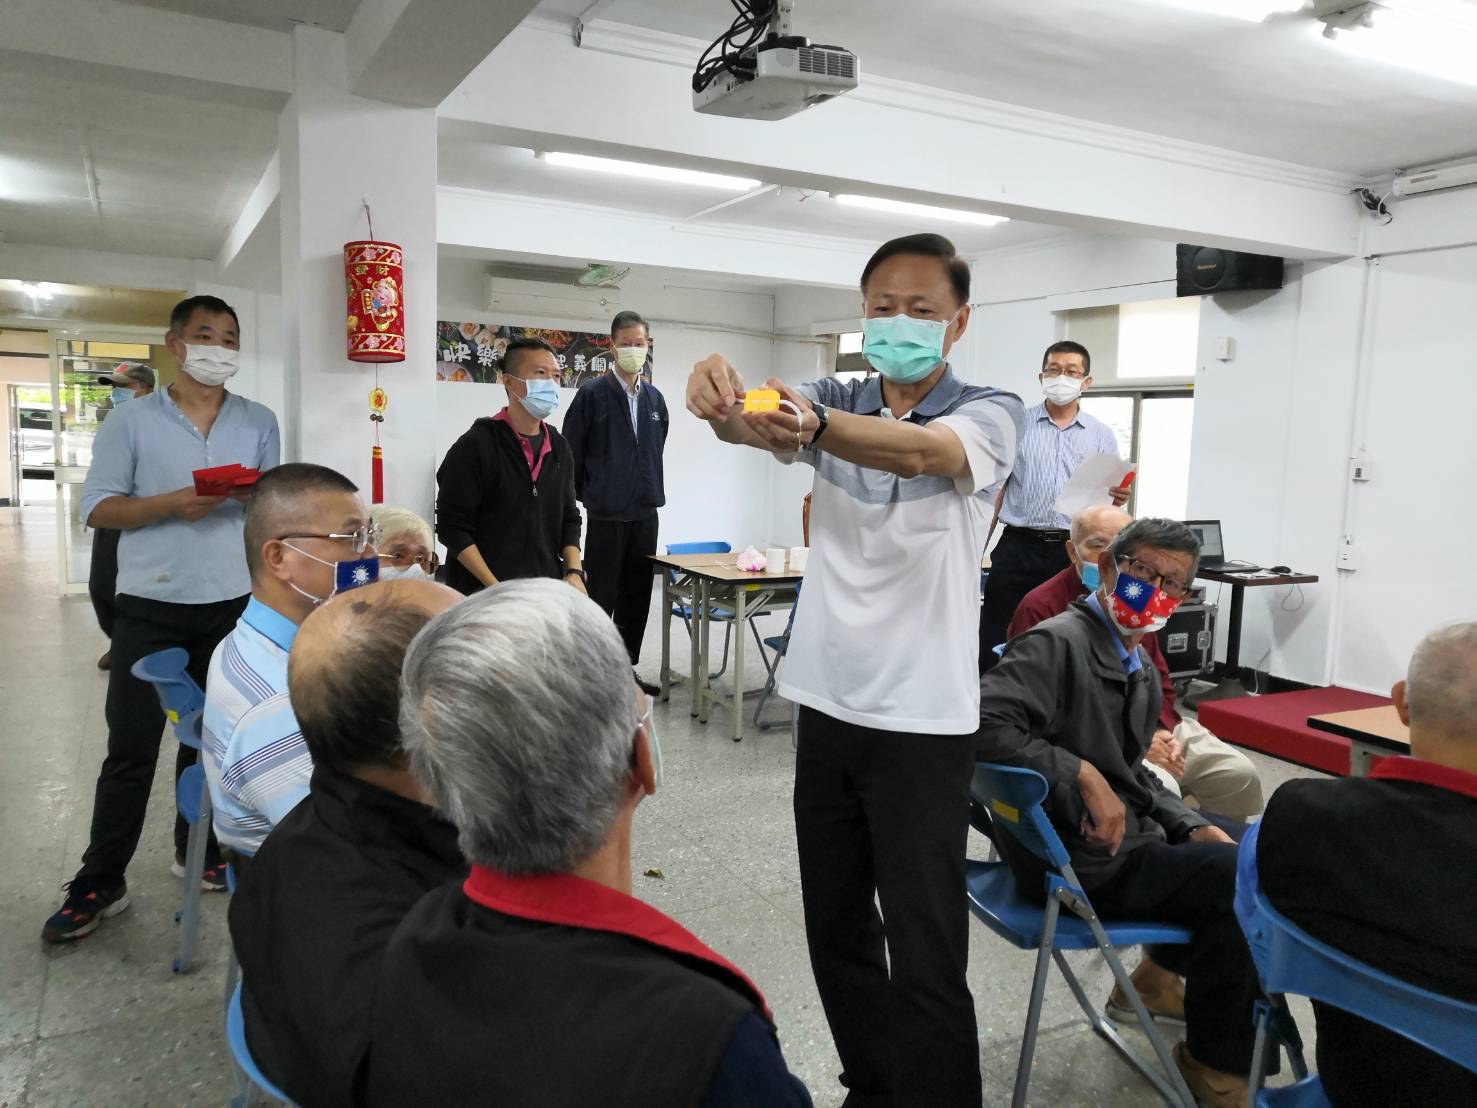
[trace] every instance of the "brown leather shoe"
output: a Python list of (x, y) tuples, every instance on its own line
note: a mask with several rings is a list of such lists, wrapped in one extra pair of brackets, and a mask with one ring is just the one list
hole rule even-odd
[(97, 666), (98, 670), (108, 671), (111, 667), (111, 653), (109, 649), (98, 659)]
[[(1141, 998), (1152, 1019), (1158, 1022), (1184, 1027), (1185, 1023), (1183, 982), (1176, 978), (1172, 986), (1149, 992), (1138, 990)], [(1129, 1000), (1119, 986), (1115, 984), (1104, 1009), (1107, 1016), (1115, 1021), (1130, 1024), (1136, 1023), (1137, 1019)]]
[(1189, 1088), (1200, 1104), (1215, 1108), (1244, 1108), (1248, 1095), (1248, 1080), (1244, 1077), (1211, 1068), (1195, 1059), (1184, 1043), (1175, 1043), (1173, 1054), (1176, 1065)]

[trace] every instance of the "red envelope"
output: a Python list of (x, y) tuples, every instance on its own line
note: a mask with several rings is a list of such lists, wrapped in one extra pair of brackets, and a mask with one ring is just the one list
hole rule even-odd
[(250, 484), (260, 476), (259, 471), (245, 467), (236, 462), (223, 466), (211, 467), (193, 471), (196, 494), (200, 496), (221, 496), (228, 495), (240, 484), (243, 477), (250, 477), (244, 484)]

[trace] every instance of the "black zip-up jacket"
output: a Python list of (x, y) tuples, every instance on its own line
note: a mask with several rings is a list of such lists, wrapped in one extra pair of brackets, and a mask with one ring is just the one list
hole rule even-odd
[(448, 553), (447, 584), (469, 596), (483, 586), (457, 559), (459, 552), (474, 544), (498, 581), (529, 577), (561, 578), (564, 548), (580, 544), (581, 522), (575, 495), (575, 466), (568, 442), (551, 426), (543, 424), (550, 445), (535, 482), (519, 436), (507, 419), (481, 418), (450, 447), (437, 472), (436, 532)]
[(614, 373), (608, 372), (581, 385), (563, 421), (563, 433), (575, 458), (577, 495), (593, 520), (626, 521), (645, 519), (665, 504), (662, 455), (670, 424), (664, 397), (649, 381), (641, 380), (636, 423), (640, 434), (633, 433), (628, 396)]

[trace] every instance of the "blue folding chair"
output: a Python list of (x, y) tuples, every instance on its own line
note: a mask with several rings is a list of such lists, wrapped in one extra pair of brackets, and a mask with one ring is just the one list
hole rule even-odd
[(180, 949), (172, 965), (175, 973), (186, 973), (192, 970), (199, 933), (204, 862), (212, 816), (211, 799), (200, 760), (204, 694), (187, 670), (189, 656), (186, 650), (176, 647), (153, 653), (137, 661), (130, 670), (134, 676), (152, 684), (179, 743), (197, 751), (197, 762), (185, 769), (176, 781), (176, 799), (178, 810), (190, 827), (186, 853), (183, 899), (174, 919), (180, 926)]
[[(1273, 1000), (1259, 1003), (1249, 1108), (1331, 1108), (1318, 1076), (1308, 1074), (1297, 1029), (1285, 1007), (1284, 994), (1291, 993), (1318, 1000), (1374, 1022), (1476, 1073), (1477, 1067), (1477, 1006), (1410, 985), (1370, 966), (1307, 934), (1270, 905), (1259, 884), (1255, 859), (1260, 823), (1252, 825), (1239, 846), (1235, 908), (1265, 993)], [(1260, 1088), (1267, 1048), (1286, 1050), (1297, 1082), (1276, 1090)]]
[[(767, 670), (767, 679), (755, 708), (754, 721), (760, 730), (766, 730), (777, 725), (778, 721), (762, 720), (761, 715), (769, 699), (776, 694), (779, 663), (786, 655), (798, 607), (800, 584), (795, 585), (796, 599), (791, 609), (782, 635), (763, 638), (763, 644), (772, 652), (767, 657), (761, 649), (761, 658)], [(790, 723), (793, 735), (796, 729), (798, 706), (791, 704)]]
[(241, 1007), (241, 989), (239, 982), (232, 992), (226, 1011), (226, 1035), (233, 1061), (246, 1079), (246, 1089), (232, 1098), (232, 1108), (246, 1108), (259, 1102), (257, 1094), (263, 1094), (269, 1099), (291, 1106), (291, 1100), (264, 1076), (250, 1054), (244, 1031), (244, 1019)]
[[(668, 544), (665, 551), (670, 555), (703, 554), (731, 554), (731, 545), (719, 540)], [(715, 606), (709, 611), (709, 619), (725, 624), (723, 655), (720, 669), (707, 675), (714, 680), (725, 672), (728, 662), (733, 621), (736, 615), (731, 609)], [(673, 602), (671, 611), (682, 620), (691, 639), (693, 633), (692, 616), (694, 599), (687, 590), (687, 602)], [(749, 624), (762, 659), (764, 656), (763, 641), (754, 622), (749, 619)], [(667, 569), (667, 578), (670, 586), (676, 586), (678, 578), (677, 570)]]
[[(1194, 1108), (1196, 1103), (1114, 948), (1142, 944), (1186, 944), (1191, 937), (1188, 929), (1161, 923), (1105, 921), (1098, 917), (1072, 869), (1068, 853), (1041, 806), (1048, 792), (1047, 780), (1032, 770), (980, 762), (976, 766), (971, 790), (975, 825), (984, 829), (983, 814), (988, 813), (992, 837), (1007, 833), (1047, 864), (1044, 907), (1023, 897), (1006, 862), (966, 862), (966, 887), (971, 910), (988, 928), (1020, 949), (1038, 951), (1012, 1100), (1013, 1108), (1025, 1105), (1049, 966), (1053, 959), (1093, 1029), (1139, 1071), (1169, 1104)], [(1134, 1050), (1090, 999), (1065, 958), (1063, 951), (1098, 949), (1128, 1000), (1164, 1071), (1163, 1076)]]

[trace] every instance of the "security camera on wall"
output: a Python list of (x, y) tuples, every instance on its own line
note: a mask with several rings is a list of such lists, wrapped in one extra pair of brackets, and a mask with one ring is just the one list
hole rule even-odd
[(858, 65), (855, 53), (840, 47), (811, 44), (806, 38), (791, 33), (792, 0), (732, 0), (740, 12), (728, 30), (703, 53), (692, 79), (694, 109), (701, 113), (738, 118), (769, 120), (783, 119), (858, 87)]

